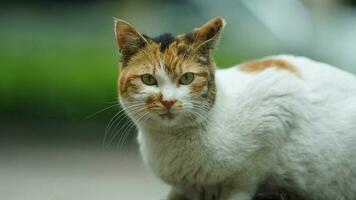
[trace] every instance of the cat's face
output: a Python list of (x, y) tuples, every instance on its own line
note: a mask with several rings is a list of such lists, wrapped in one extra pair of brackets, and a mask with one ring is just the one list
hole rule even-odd
[(215, 18), (192, 32), (188, 34), (183, 34), (176, 37), (166, 34), (156, 38), (151, 38), (141, 34), (127, 22), (120, 20), (116, 20), (116, 35), (121, 55), (121, 68), (118, 83), (120, 102), (129, 116), (137, 123), (153, 126), (190, 126), (198, 122), (202, 122), (206, 119), (207, 113), (213, 104), (215, 99), (214, 64), (211, 55), (211, 51), (222, 30), (224, 23), (223, 18)]

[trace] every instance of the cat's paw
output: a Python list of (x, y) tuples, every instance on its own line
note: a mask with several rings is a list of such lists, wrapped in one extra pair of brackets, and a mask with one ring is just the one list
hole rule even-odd
[(281, 195), (281, 193), (273, 192), (267, 192), (265, 193), (259, 193), (252, 199), (255, 200), (287, 200), (287, 199), (286, 195), (282, 193)]
[(232, 196), (227, 199), (229, 200), (252, 200), (252, 196), (248, 193), (242, 192), (238, 192), (240, 193), (236, 193), (232, 195)]
[(174, 189), (172, 189), (168, 196), (165, 200), (190, 200), (190, 199), (186, 197), (187, 196), (182, 193)]
[(221, 196), (221, 189), (220, 187), (216, 185), (217, 186), (210, 186), (204, 187), (200, 193), (200, 199), (205, 200), (220, 200)]

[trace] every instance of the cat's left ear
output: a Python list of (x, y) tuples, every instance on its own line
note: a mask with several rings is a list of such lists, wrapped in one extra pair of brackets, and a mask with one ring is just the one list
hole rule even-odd
[[(226, 23), (225, 24), (225, 20), (221, 17), (215, 17), (203, 25), (193, 30), (193, 31), (190, 36), (190, 40), (198, 46), (198, 49), (207, 50), (209, 50), (213, 48), (219, 39), (222, 32)], [(185, 37), (189, 37), (188, 35)]]
[(132, 56), (136, 53), (148, 43), (145, 37), (138, 32), (134, 27), (127, 22), (123, 20), (119, 19), (115, 19), (115, 33), (118, 46), (122, 57), (121, 58), (122, 65), (125, 66)]

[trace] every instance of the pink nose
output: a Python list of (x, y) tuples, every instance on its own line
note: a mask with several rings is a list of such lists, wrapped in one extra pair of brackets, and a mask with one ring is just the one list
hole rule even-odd
[(161, 102), (168, 110), (174, 105), (175, 101), (173, 100), (162, 100)]

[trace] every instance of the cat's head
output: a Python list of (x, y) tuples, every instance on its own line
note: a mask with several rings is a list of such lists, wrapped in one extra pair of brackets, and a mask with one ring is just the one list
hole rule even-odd
[(189, 33), (179, 35), (174, 37), (169, 34), (164, 34), (155, 38), (152, 38), (140, 33), (130, 24), (122, 20), (115, 20), (115, 31), (117, 41), (121, 55), (121, 64), (118, 83), (119, 96), (120, 102), (127, 113), (135, 122), (153, 126), (188, 126), (205, 120), (209, 110), (213, 105), (215, 100), (216, 90), (214, 76), (215, 64), (211, 54), (211, 51), (216, 43), (223, 28), (225, 23), (223, 18), (218, 17), (209, 21), (205, 24)]

